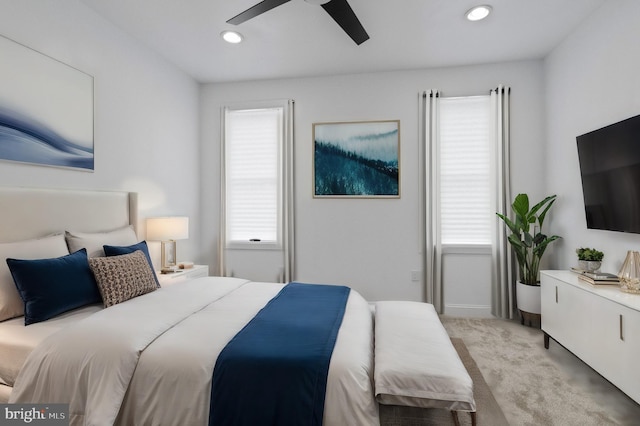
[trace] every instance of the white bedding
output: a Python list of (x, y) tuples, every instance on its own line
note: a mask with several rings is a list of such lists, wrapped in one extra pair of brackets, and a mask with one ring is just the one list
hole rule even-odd
[[(205, 277), (162, 289), (100, 311), (46, 338), (30, 355), (15, 383), (9, 402), (27, 403), (48, 402), (70, 403), (71, 424), (87, 424), (104, 425), (119, 424), (206, 425), (208, 420), (211, 379), (216, 357), (230, 339), (282, 288), (282, 284), (258, 283), (232, 278)], [(352, 290), (330, 364), (325, 403), (324, 425), (379, 425), (378, 407), (373, 394), (373, 319), (367, 302)]]
[(3, 404), (8, 402), (10, 394), (12, 390), (12, 387), (8, 386), (9, 385), (0, 384), (0, 404)]
[(25, 326), (23, 316), (0, 322), (0, 368), (0, 384), (12, 386), (21, 368), (30, 352), (42, 341), (50, 335), (102, 309), (102, 304), (87, 306), (65, 313), (46, 321)]

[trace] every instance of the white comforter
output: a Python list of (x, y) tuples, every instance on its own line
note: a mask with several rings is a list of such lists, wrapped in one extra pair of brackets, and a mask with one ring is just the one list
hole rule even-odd
[[(162, 289), (103, 310), (49, 337), (32, 352), (17, 379), (9, 401), (15, 403), (70, 403), (71, 425), (206, 425), (208, 421), (212, 372), (217, 356), (231, 338), (282, 288), (282, 284), (258, 283), (238, 279), (206, 277)], [(378, 410), (372, 387), (373, 361), (373, 331), (372, 316), (367, 302), (352, 290), (331, 361), (325, 401), (324, 425), (379, 425)]]

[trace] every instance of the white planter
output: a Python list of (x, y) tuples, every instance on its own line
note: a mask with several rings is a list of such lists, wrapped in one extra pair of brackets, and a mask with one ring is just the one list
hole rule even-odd
[(517, 306), (520, 311), (535, 314), (541, 314), (541, 286), (532, 286), (523, 284), (518, 281), (516, 288), (516, 294)]
[(599, 270), (601, 266), (601, 261), (588, 261), (580, 260), (578, 261), (579, 265), (579, 268), (585, 271), (590, 272), (595, 272)]

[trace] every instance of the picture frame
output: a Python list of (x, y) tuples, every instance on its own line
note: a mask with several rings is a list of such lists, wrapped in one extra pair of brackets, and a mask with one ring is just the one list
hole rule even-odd
[(328, 122), (313, 123), (313, 198), (400, 198), (400, 120), (382, 120), (377, 121)]
[(4, 58), (0, 73), (0, 79), (3, 83), (3, 88), (0, 92), (0, 160), (7, 161), (65, 168), (90, 172), (94, 172), (94, 77), (60, 61), (0, 35), (0, 57)]

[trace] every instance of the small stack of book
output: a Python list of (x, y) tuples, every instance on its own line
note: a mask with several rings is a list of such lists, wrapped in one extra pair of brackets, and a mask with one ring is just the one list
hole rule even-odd
[(600, 272), (583, 272), (578, 274), (578, 278), (587, 283), (593, 286), (604, 285), (619, 285), (619, 280), (618, 276), (610, 273)]

